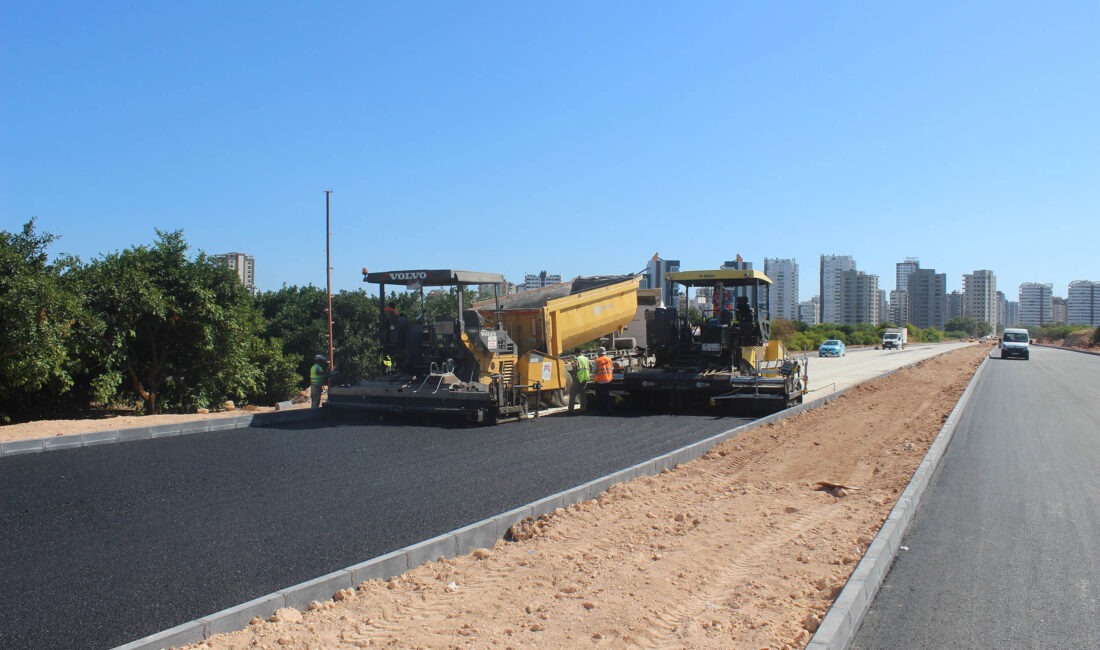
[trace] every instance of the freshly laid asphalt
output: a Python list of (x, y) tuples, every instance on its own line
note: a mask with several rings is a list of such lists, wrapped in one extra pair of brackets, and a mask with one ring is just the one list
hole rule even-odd
[(855, 649), (996, 648), (1100, 648), (1100, 357), (1054, 349), (1033, 347), (1030, 361), (991, 359), (955, 432), (951, 445), (901, 542), (903, 546), (852, 643)]
[(394, 422), (365, 424), (353, 415), (338, 420), (232, 430), (0, 458), (0, 648), (110, 648), (461, 527), (732, 429), (749, 419), (708, 415), (623, 415), (609, 416), (557, 416), (476, 429)]

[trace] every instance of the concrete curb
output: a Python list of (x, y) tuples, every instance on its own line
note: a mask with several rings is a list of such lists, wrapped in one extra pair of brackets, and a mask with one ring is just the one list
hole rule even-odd
[(242, 415), (204, 420), (187, 421), (173, 424), (110, 430), (26, 440), (11, 441), (0, 443), (0, 457), (117, 443), (234, 429), (313, 419), (321, 416), (318, 410), (304, 409)]
[(808, 644), (805, 650), (845, 650), (850, 647), (858, 630), (895, 558), (907, 529), (933, 476), (951, 441), (961, 416), (990, 358), (986, 355), (908, 484), (865, 554)]
[[(801, 412), (819, 408), (838, 398), (856, 385), (737, 427), (698, 442), (490, 518), (317, 578), (120, 646), (113, 650), (157, 650), (200, 641), (216, 634), (244, 629), (254, 617), (267, 618), (283, 607), (306, 608), (310, 602), (328, 600), (340, 589), (351, 588), (368, 579), (388, 580), (424, 563), (466, 554), (478, 548), (490, 548), (503, 537), (511, 526), (529, 517), (536, 518), (572, 504), (593, 499), (614, 485), (642, 476), (652, 476), (699, 458), (716, 445), (747, 431), (783, 420)], [(929, 357), (881, 374), (865, 381), (880, 379), (933, 358)], [(883, 577), (893, 558), (893, 554), (878, 569)], [(958, 404), (947, 422), (952, 424), (961, 408)], [(969, 386), (959, 404), (969, 396)], [(932, 472), (927, 470), (925, 484)]]

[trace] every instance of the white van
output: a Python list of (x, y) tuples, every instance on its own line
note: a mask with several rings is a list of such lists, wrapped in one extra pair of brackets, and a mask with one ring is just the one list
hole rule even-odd
[(1027, 329), (1011, 328), (1006, 328), (1001, 338), (1000, 346), (1001, 358), (1006, 359), (1016, 356), (1025, 360), (1029, 360), (1030, 348), (1030, 334)]

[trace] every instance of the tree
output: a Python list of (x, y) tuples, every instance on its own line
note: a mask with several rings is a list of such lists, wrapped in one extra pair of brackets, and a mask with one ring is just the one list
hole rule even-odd
[(263, 328), (263, 319), (235, 275), (202, 254), (190, 261), (181, 231), (165, 232), (157, 230), (158, 239), (152, 247), (141, 246), (105, 256), (89, 265), (83, 273), (89, 308), (105, 315), (106, 327), (99, 350), (104, 366), (100, 383), (109, 398), (132, 398), (140, 401), (147, 413), (220, 404), (225, 398), (240, 399), (265, 392), (264, 369), (255, 363), (255, 355), (262, 352), (272, 359), (277, 358), (259, 342), (258, 336)]
[(257, 296), (256, 302), (266, 322), (264, 334), (267, 338), (281, 340), (284, 357), (294, 365), (299, 387), (305, 387), (308, 383), (309, 370), (315, 356), (328, 351), (327, 295), (325, 290), (311, 285), (304, 287), (286, 287), (274, 292), (266, 292)]
[(35, 219), (30, 219), (19, 234), (0, 230), (0, 421), (10, 421), (11, 414), (22, 415), (28, 409), (68, 392), (73, 386), (73, 358), (69, 352), (77, 321), (83, 316), (79, 298), (73, 291), (66, 276), (80, 264), (76, 258), (63, 257), (53, 264), (48, 263), (46, 248), (57, 239), (53, 234), (36, 232)]

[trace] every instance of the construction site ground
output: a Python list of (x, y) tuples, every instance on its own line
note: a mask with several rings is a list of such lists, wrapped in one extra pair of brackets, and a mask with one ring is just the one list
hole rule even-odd
[[(575, 647), (798, 648), (805, 645), (856, 565), (990, 347), (972, 344), (856, 387), (826, 406), (740, 435), (718, 446), (702, 458), (660, 475), (617, 485), (595, 500), (560, 510), (520, 532), (520, 541), (505, 541), (462, 557), (429, 563), (387, 582), (370, 581), (304, 611), (282, 610), (270, 620), (256, 620), (245, 630), (207, 639), (195, 648), (470, 648)], [(38, 436), (59, 434), (40, 422)], [(819, 481), (849, 487), (823, 491)], [(28, 438), (31, 425), (17, 425)]]

